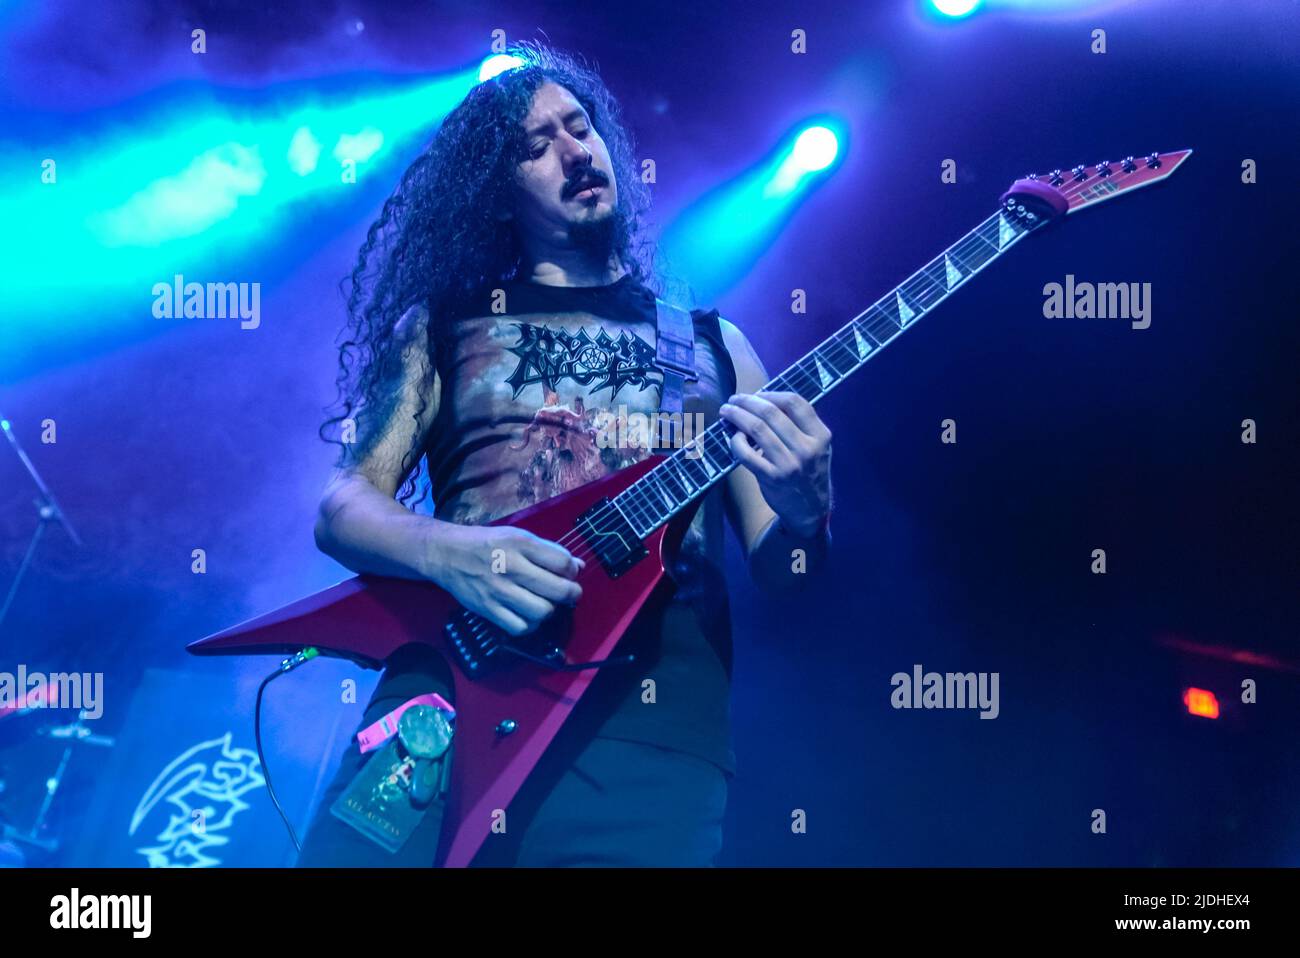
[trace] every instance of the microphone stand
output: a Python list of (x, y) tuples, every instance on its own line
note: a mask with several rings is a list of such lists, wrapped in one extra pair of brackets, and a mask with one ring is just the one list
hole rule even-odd
[(67, 742), (55, 773), (46, 782), (46, 791), (34, 822), (26, 832), (6, 824), (0, 832), (0, 837), (23, 843), (49, 853), (56, 852), (61, 844), (57, 836), (45, 834), (48, 815), (56, 794), (61, 786), (75, 746), (81, 744), (112, 748), (116, 744), (114, 738), (94, 733), (84, 724), (85, 712), (81, 711), (70, 726), (45, 726), (36, 733), (54, 740), (63, 740)]
[(0, 625), (1, 627), (32, 560), (47, 525), (54, 523), (62, 526), (75, 544), (81, 546), (82, 542), (57, 503), (52, 493), (41, 478), (35, 467), (19, 443), (8, 419), (0, 415), (0, 427), (37, 488), (39, 495), (33, 502), (37, 510), (38, 522), (17, 573), (0, 608)]
[[(32, 501), (37, 510), (38, 521), (17, 573), (0, 608), (1, 627), (34, 556), (37, 547), (47, 526), (52, 523), (61, 525), (78, 548), (82, 542), (16, 437), (9, 420), (0, 414), (0, 427), (35, 485), (39, 495)], [(9, 825), (0, 830), (0, 837), (19, 841), (51, 853), (58, 848), (58, 839), (42, 835), (53, 799), (61, 784), (76, 742), (113, 747), (113, 739), (93, 734), (82, 722), (85, 713), (79, 713), (77, 721), (69, 727), (42, 729), (40, 733), (51, 737), (68, 739), (56, 772), (46, 783), (46, 792), (35, 821), (30, 830), (24, 833)]]

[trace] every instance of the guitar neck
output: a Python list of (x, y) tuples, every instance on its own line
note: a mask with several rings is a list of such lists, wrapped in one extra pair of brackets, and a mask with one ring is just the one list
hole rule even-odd
[[(1044, 222), (1006, 207), (985, 220), (766, 384), (765, 391), (791, 391), (815, 404), (970, 279)], [(642, 539), (697, 500), (737, 465), (730, 452), (729, 436), (735, 428), (719, 419), (614, 499), (613, 504)]]

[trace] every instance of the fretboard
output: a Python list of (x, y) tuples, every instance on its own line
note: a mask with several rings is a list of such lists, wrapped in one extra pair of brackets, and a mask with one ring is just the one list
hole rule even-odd
[[(765, 385), (764, 390), (794, 392), (814, 404), (955, 291), (1044, 221), (1028, 221), (1009, 208), (995, 213)], [(719, 419), (704, 430), (685, 448), (677, 450), (612, 501), (642, 539), (706, 492), (738, 464), (731, 455), (729, 437), (735, 428)]]

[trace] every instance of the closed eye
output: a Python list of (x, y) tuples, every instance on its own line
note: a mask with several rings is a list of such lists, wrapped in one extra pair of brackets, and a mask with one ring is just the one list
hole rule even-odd
[[(549, 142), (542, 142), (529, 149), (528, 157), (532, 160), (539, 159), (545, 152)], [(587, 138), (591, 132), (591, 127), (585, 126), (577, 130), (571, 132), (571, 135), (580, 140)]]

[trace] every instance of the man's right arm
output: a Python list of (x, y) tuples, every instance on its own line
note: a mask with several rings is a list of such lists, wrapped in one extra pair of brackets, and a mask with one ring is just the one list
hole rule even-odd
[(439, 405), (439, 386), (425, 347), (427, 316), (423, 310), (412, 310), (403, 317), (394, 333), (404, 344), (400, 376), (390, 387), (394, 401), (384, 422), (371, 424), (378, 435), (358, 437), (365, 451), (356, 462), (336, 471), (323, 494), (315, 529), (317, 547), (353, 571), (433, 581), (449, 591), (464, 605), (517, 636), (532, 630), (554, 611), (556, 603), (575, 603), (582, 592), (575, 580), (583, 564), (562, 547), (517, 528), (464, 526), (413, 513), (395, 500), (396, 492), (418, 464), (410, 450), (425, 448)]

